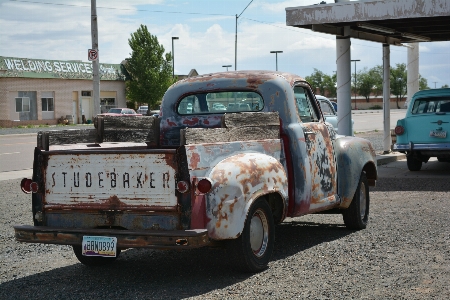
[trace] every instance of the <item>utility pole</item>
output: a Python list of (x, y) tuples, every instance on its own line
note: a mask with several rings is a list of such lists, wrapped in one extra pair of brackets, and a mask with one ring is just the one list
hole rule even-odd
[(93, 117), (100, 113), (100, 86), (99, 65), (98, 42), (98, 30), (97, 19), (96, 4), (96, 0), (91, 0), (91, 29), (92, 45), (92, 49), (97, 51), (96, 59), (92, 60), (93, 74), (93, 90), (94, 104)]
[(237, 29), (238, 19), (248, 7), (253, 1), (254, 0), (251, 0), (249, 3), (239, 15), (236, 14), (235, 27), (235, 72), (237, 69)]

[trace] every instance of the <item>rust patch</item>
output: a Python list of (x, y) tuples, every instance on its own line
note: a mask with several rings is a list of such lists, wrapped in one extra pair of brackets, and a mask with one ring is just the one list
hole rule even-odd
[(194, 152), (192, 155), (192, 158), (190, 162), (189, 163), (189, 167), (190, 165), (191, 169), (197, 169), (198, 165), (200, 161), (200, 157), (198, 153)]

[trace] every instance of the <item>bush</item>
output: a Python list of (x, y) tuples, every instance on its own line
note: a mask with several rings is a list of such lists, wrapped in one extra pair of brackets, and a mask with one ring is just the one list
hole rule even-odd
[(378, 105), (374, 105), (374, 106), (369, 107), (369, 109), (373, 109), (374, 110), (378, 109), (382, 109), (382, 106)]

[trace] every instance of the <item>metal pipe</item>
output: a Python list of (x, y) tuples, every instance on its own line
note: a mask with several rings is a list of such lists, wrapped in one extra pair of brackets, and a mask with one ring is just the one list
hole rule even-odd
[(383, 146), (384, 154), (391, 153), (391, 146), (392, 140), (391, 142), (390, 125), (390, 48), (389, 44), (383, 44), (383, 126), (384, 124)]

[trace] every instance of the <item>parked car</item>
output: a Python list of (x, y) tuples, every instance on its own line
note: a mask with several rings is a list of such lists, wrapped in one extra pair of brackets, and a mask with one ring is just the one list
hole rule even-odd
[[(320, 95), (316, 95), (316, 99), (318, 100), (323, 114), (326, 122), (332, 124), (336, 132), (338, 132), (338, 119), (337, 112), (334, 108), (333, 103), (332, 101), (325, 97)], [(352, 126), (351, 131), (353, 136), (353, 129), (354, 121), (352, 118)]]
[(126, 108), (111, 108), (107, 113), (103, 113), (98, 115), (105, 116), (140, 116), (143, 114), (138, 114), (134, 109)]
[(398, 120), (395, 128), (396, 142), (393, 146), (393, 150), (406, 153), (407, 157), (407, 166), (410, 171), (419, 171), (424, 163), (428, 162), (431, 157), (435, 157), (441, 162), (450, 162), (450, 138), (449, 134), (450, 128), (450, 88), (445, 88), (441, 89), (435, 89), (423, 90), (415, 93), (408, 105), (405, 118)]
[(148, 106), (139, 106), (139, 107), (137, 111), (138, 114), (146, 115), (148, 110)]
[(227, 109), (223, 104), (219, 103), (214, 103), (212, 109), (218, 111), (226, 111)]

